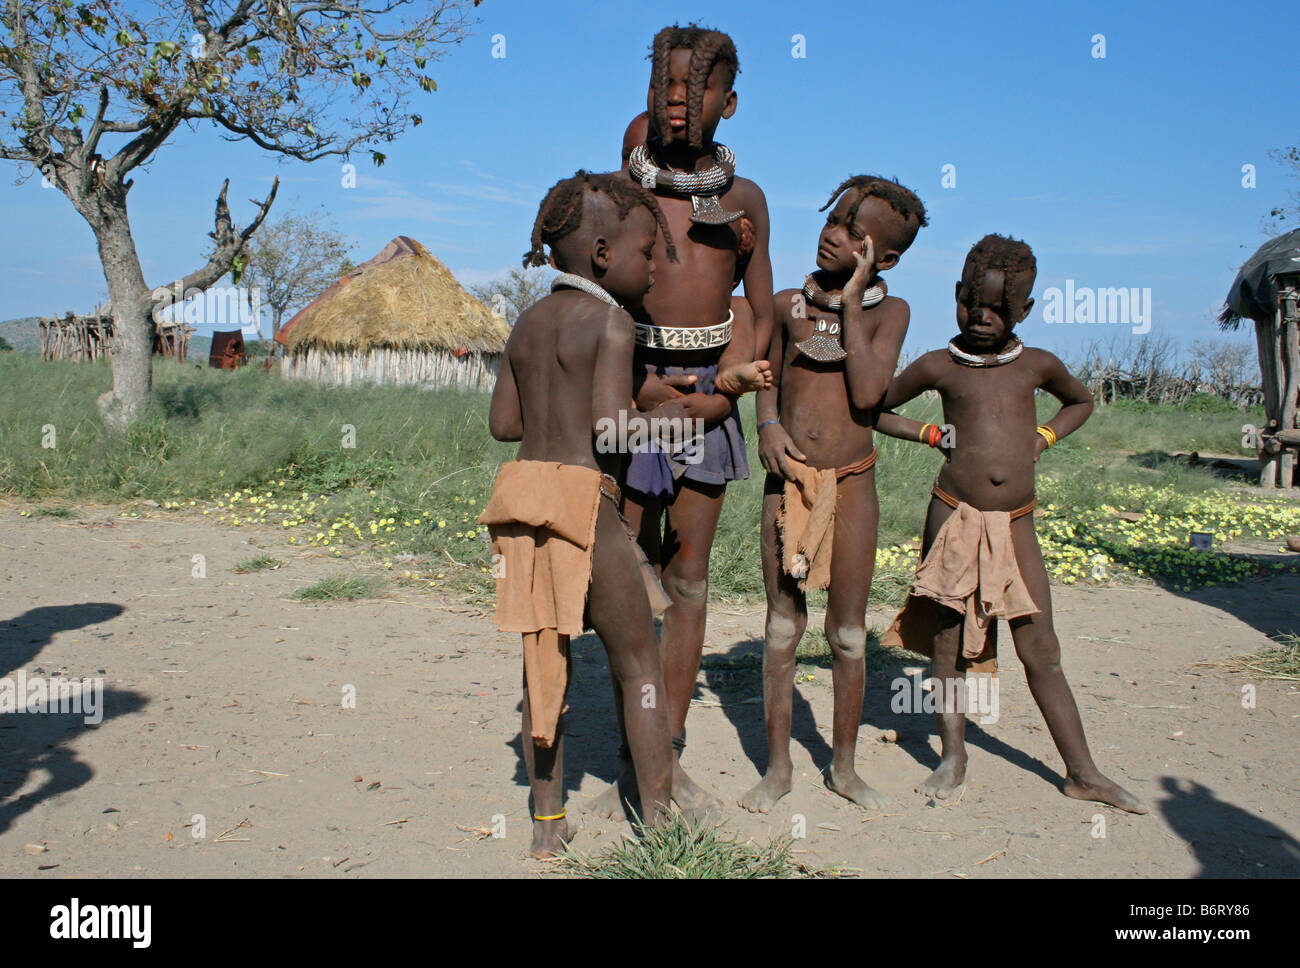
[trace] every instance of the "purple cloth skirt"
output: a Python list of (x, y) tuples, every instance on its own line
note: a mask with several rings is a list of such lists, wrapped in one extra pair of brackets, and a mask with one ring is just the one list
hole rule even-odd
[[(734, 407), (732, 412), (718, 425), (706, 431), (700, 449), (688, 448), (677, 453), (668, 453), (648, 447), (631, 453), (626, 478), (627, 487), (652, 497), (673, 496), (682, 479), (708, 484), (722, 484), (749, 477), (746, 447), (738, 415)], [(643, 364), (647, 372), (661, 376), (694, 375), (698, 378), (692, 392), (711, 394), (715, 391), (716, 364), (697, 366), (670, 366), (648, 362)]]

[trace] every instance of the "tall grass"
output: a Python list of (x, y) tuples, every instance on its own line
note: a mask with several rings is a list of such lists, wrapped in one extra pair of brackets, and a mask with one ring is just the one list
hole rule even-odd
[[(231, 525), (255, 522), (283, 526), (296, 540), (341, 554), (344, 548), (364, 548), (390, 561), (407, 554), (411, 578), (481, 600), (491, 596), (489, 549), (477, 519), (500, 463), (512, 458), (516, 446), (493, 441), (487, 429), (488, 396), (482, 393), (387, 387), (328, 388), (249, 368), (232, 372), (156, 359), (154, 400), (146, 416), (121, 438), (104, 433), (93, 402), (112, 382), (108, 363), (43, 362), (30, 354), (0, 354), (0, 493), (29, 501), (154, 500), (168, 508), (193, 502)], [(1185, 517), (1192, 499), (1224, 487), (1208, 470), (1169, 458), (1173, 451), (1241, 453), (1241, 424), (1261, 417), (1240, 411), (1197, 412), (1122, 401), (1099, 409), (1082, 429), (1045, 454), (1038, 466), (1040, 494), (1067, 514), (1102, 516), (1138, 486), (1146, 512)], [(873, 600), (896, 603), (904, 594), (941, 454), (920, 445), (881, 437), (876, 474), (880, 504), (879, 548), (887, 549), (873, 588)], [(729, 486), (710, 565), (712, 597), (754, 600), (762, 597), (759, 539), (763, 478), (754, 433), (753, 398), (740, 404), (750, 450), (751, 478)], [(933, 396), (913, 401), (903, 412), (920, 420), (940, 421), (940, 402)], [(1096, 548), (1116, 559), (1110, 537), (1095, 539)], [(1044, 419), (1055, 410), (1055, 401), (1044, 397), (1039, 408)]]

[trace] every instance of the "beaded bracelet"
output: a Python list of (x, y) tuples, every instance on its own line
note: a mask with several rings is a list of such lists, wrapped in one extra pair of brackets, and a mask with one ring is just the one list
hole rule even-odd
[(931, 447), (936, 447), (942, 439), (942, 429), (937, 425), (930, 423), (926, 423), (921, 429), (918, 435), (918, 441), (926, 444)]
[(1036, 432), (1046, 440), (1048, 448), (1054, 445), (1058, 442), (1058, 437), (1054, 430), (1049, 426), (1045, 425), (1041, 425), (1036, 428)]

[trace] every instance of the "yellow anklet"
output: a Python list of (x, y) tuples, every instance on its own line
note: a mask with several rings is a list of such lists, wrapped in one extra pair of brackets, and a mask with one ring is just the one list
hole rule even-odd
[(561, 819), (566, 816), (566, 810), (562, 810), (559, 814), (548, 816), (539, 816), (535, 814), (533, 815), (535, 821), (547, 821)]

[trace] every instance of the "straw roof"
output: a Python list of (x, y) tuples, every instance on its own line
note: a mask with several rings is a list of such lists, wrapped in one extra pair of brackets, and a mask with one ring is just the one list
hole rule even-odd
[(467, 351), (492, 354), (502, 353), (510, 328), (479, 301), (464, 290), (445, 266), (417, 241), (401, 235), (392, 240), (379, 254), (336, 282), (284, 326), (275, 338), (292, 350), (310, 347), (334, 351), (366, 350), (384, 347), (403, 349), (434, 349), (459, 354)]

